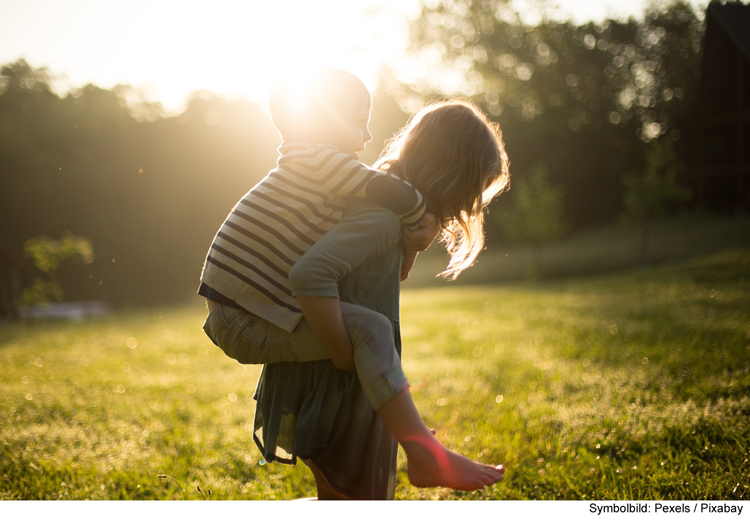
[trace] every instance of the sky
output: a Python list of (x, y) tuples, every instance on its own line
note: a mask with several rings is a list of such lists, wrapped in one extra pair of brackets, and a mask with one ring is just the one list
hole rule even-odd
[[(204, 89), (229, 97), (245, 97), (265, 103), (274, 79), (295, 67), (313, 62), (330, 64), (356, 73), (373, 89), (382, 66), (389, 65), (395, 70), (413, 74), (435, 66), (406, 60), (403, 53), (408, 41), (407, 22), (419, 13), (420, 0), (215, 0), (198, 2), (182, 0), (0, 0), (0, 66), (24, 57), (34, 68), (47, 67), (58, 79), (54, 87), (60, 93), (91, 82), (106, 89), (121, 84), (130, 84), (142, 90), (150, 99), (163, 102), (166, 108), (177, 111), (191, 92)], [(624, 18), (641, 14), (648, 0), (551, 0), (556, 18), (569, 18), (578, 23), (610, 17)], [(533, 4), (539, 0), (513, 0), (533, 20)], [(691, 0), (695, 5), (705, 5), (708, 0)], [(438, 0), (421, 0), (430, 5)]]

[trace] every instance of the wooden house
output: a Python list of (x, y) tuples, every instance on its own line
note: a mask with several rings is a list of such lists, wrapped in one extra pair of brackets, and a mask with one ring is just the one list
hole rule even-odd
[(683, 178), (693, 189), (693, 205), (696, 209), (734, 213), (740, 211), (748, 212), (750, 204), (750, 5), (732, 4), (710, 4), (707, 9), (700, 76), (696, 98), (690, 112), (681, 125), (680, 153), (684, 165)]

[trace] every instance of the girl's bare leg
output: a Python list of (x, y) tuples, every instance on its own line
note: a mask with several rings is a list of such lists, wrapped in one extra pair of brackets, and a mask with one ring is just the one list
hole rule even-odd
[(305, 460), (305, 464), (310, 468), (313, 474), (316, 484), (318, 500), (332, 500), (349, 499), (344, 495), (334, 491), (323, 474), (311, 460)]
[(410, 482), (416, 487), (447, 487), (459, 490), (475, 490), (496, 482), (502, 479), (505, 469), (501, 464), (495, 467), (476, 462), (449, 450), (440, 444), (421, 419), (408, 388), (385, 403), (377, 411), (390, 431), (405, 450), (407, 457), (407, 470)]

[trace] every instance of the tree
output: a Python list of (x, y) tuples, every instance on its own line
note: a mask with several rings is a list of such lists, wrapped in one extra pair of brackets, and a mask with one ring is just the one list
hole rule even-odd
[(682, 202), (688, 200), (690, 196), (690, 190), (678, 181), (679, 166), (672, 142), (669, 138), (663, 138), (652, 145), (649, 149), (646, 156), (646, 170), (640, 174), (626, 174), (623, 179), (625, 188), (623, 221), (628, 222), (640, 222), (642, 226), (641, 237), (641, 261), (643, 265), (648, 265), (650, 237), (653, 221), (663, 217), (668, 213), (668, 204)]
[(109, 90), (90, 85), (59, 94), (51, 89), (56, 76), (20, 60), (0, 67), (0, 234), (10, 247), (22, 250), (24, 242), (38, 235), (63, 232), (86, 233), (100, 257), (87, 268), (62, 265), (55, 276), (65, 287), (65, 299), (99, 299), (115, 304), (146, 304), (182, 301), (193, 294), (208, 245), (230, 208), (275, 165), (279, 139), (262, 105), (242, 99), (230, 100), (207, 93), (194, 94), (180, 116), (163, 116), (159, 106), (129, 87), (119, 86)]
[[(469, 97), (501, 125), (514, 172), (525, 174), (539, 161), (548, 165), (550, 181), (565, 187), (565, 210), (578, 227), (616, 221), (622, 208), (622, 172), (643, 172), (644, 148), (654, 139), (672, 131), (679, 116), (686, 110), (697, 83), (703, 22), (697, 11), (687, 2), (653, 5), (638, 19), (604, 21), (579, 25), (553, 20), (543, 8), (537, 22), (530, 24), (512, 9), (512, 3), (499, 0), (448, 0), (428, 3), (410, 26), (412, 51), (431, 67), (396, 73), (411, 87), (412, 93), (424, 97), (459, 94)], [(498, 198), (498, 206), (511, 201), (510, 195)], [(410, 101), (403, 93), (399, 100)], [(418, 78), (419, 71), (429, 72)]]
[(642, 20), (606, 20), (598, 24), (592, 22), (579, 26), (548, 19), (543, 1), (539, 24), (525, 24), (520, 15), (512, 10), (508, 2), (493, 0), (444, 0), (433, 7), (423, 6), (422, 15), (411, 24), (412, 48), (415, 52), (440, 56), (443, 65), (455, 74), (463, 76), (463, 81), (449, 86), (442, 82), (447, 75), (421, 80), (415, 85), (419, 91), (443, 91), (452, 89), (472, 96), (494, 116), (511, 114), (511, 118), (530, 122), (547, 112), (565, 119), (573, 132), (593, 123), (620, 125), (634, 120), (640, 138), (648, 142), (667, 131), (673, 115), (686, 107), (685, 94), (698, 75), (703, 23), (689, 3), (677, 0), (665, 6), (652, 5), (644, 14)]
[(93, 249), (90, 241), (84, 237), (65, 233), (60, 240), (55, 240), (47, 236), (41, 236), (28, 240), (24, 245), (25, 256), (30, 259), (36, 267), (45, 274), (46, 279), (36, 278), (31, 286), (22, 291), (21, 305), (33, 305), (46, 304), (52, 300), (59, 301), (64, 300), (64, 292), (56, 277), (56, 273), (61, 263), (66, 260), (81, 261), (87, 264), (93, 263), (94, 257)]
[(566, 233), (569, 227), (563, 216), (563, 191), (549, 182), (547, 168), (543, 165), (536, 165), (526, 177), (514, 176), (511, 190), (512, 204), (500, 212), (500, 228), (511, 241), (518, 244), (530, 243), (532, 250), (532, 268), (529, 276), (536, 277), (542, 273), (542, 255), (540, 245), (556, 240)]

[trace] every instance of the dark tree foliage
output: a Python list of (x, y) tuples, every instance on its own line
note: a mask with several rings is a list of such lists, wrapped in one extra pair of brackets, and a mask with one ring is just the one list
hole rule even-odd
[(69, 299), (101, 299), (122, 304), (137, 304), (176, 301), (189, 298), (196, 291), (203, 259), (214, 234), (235, 202), (274, 166), (279, 139), (262, 107), (246, 100), (230, 102), (209, 94), (195, 94), (181, 115), (166, 118), (158, 105), (142, 101), (131, 104), (133, 89), (127, 86), (109, 90), (88, 85), (61, 98), (50, 90), (52, 78), (45, 69), (34, 69), (21, 59), (0, 69), (0, 236), (20, 252), (25, 240), (44, 235), (59, 238), (66, 230), (89, 238), (96, 249), (96, 261), (86, 268), (63, 265), (57, 275)]
[[(566, 210), (578, 226), (616, 219), (620, 211), (622, 191), (621, 174), (643, 170), (645, 144), (666, 133), (672, 133), (685, 110), (697, 81), (703, 23), (688, 3), (678, 1), (666, 7), (648, 9), (641, 20), (609, 21), (578, 26), (543, 18), (539, 25), (529, 26), (501, 0), (445, 0), (423, 9), (422, 16), (412, 23), (412, 45), (416, 52), (428, 50), (442, 57), (446, 68), (465, 72), (466, 86), (473, 99), (502, 125), (513, 171), (528, 172), (533, 165), (543, 161), (549, 168), (551, 181), (561, 183), (566, 191)], [(436, 87), (421, 83), (417, 90), (434, 97)], [(498, 207), (510, 198), (501, 195)]]

